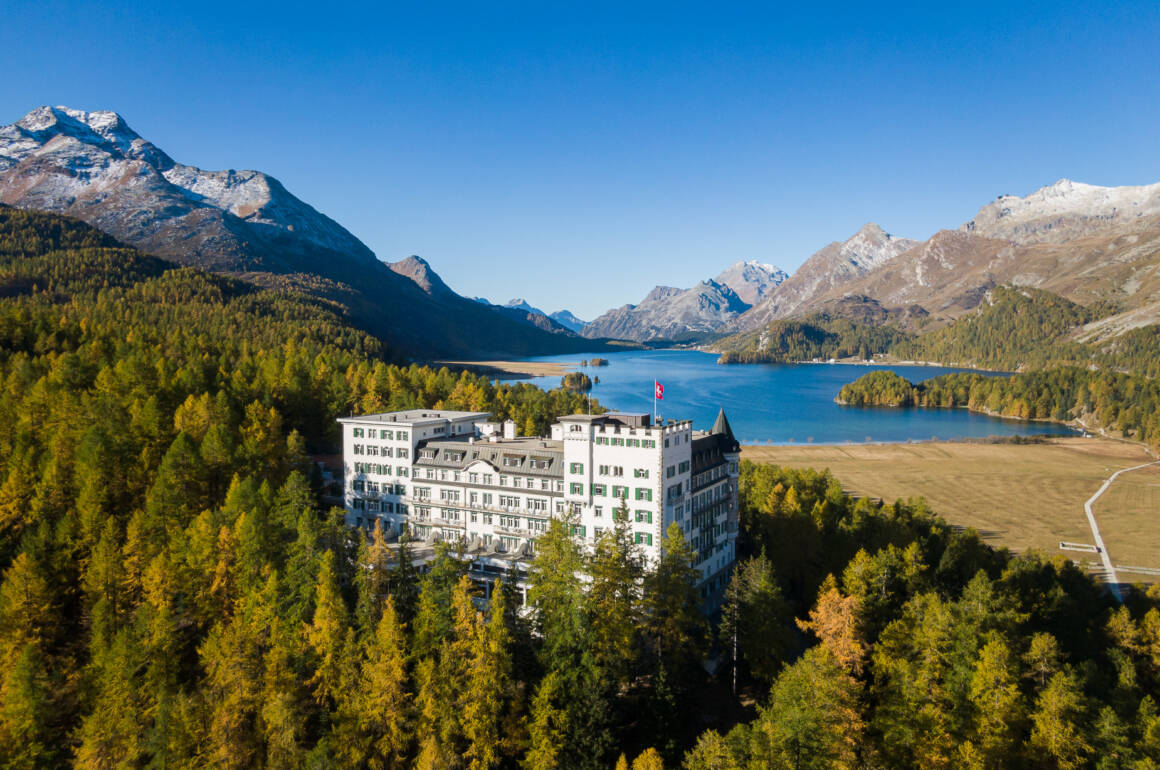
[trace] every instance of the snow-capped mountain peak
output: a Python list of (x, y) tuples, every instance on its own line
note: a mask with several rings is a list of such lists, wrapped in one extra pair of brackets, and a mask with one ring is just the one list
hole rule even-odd
[(986, 237), (1003, 239), (1023, 244), (1047, 242), (1058, 243), (1111, 226), (1131, 227), (1160, 213), (1160, 183), (1142, 186), (1105, 187), (1081, 183), (1064, 178), (1022, 197), (1002, 194), (994, 201), (982, 207), (973, 219), (962, 226), (961, 230)]
[(287, 191), (276, 179), (257, 171), (208, 171), (178, 163), (133, 131), (118, 113), (102, 110), (92, 111), (46, 106), (35, 109), (13, 124), (0, 127), (0, 203), (62, 213), (85, 219), (131, 244), (155, 254), (236, 270), (310, 270), (317, 259), (343, 258), (365, 263), (376, 260), (372, 252), (348, 231)]

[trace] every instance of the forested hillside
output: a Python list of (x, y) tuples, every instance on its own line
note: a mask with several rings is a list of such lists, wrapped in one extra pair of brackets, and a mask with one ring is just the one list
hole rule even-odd
[[(998, 286), (992, 288), (976, 308), (944, 326), (924, 330), (924, 320), (876, 307), (877, 313), (861, 312), (856, 315), (818, 314), (798, 320), (773, 321), (758, 331), (728, 336), (713, 343), (721, 352), (719, 363), (780, 363), (851, 357), (862, 359), (885, 356), (898, 360), (932, 362), (950, 366), (963, 366), (1010, 371), (1093, 364), (1100, 368), (1153, 377), (1160, 375), (1160, 326), (1150, 325), (1107, 336), (1083, 333), (1085, 326), (1115, 313), (1115, 307), (1105, 302), (1086, 307), (1044, 290)], [(850, 302), (844, 311), (866, 310), (865, 303)]]
[(971, 313), (940, 329), (895, 344), (890, 351), (892, 355), (905, 360), (933, 361), (949, 365), (964, 365), (1012, 371), (1061, 364), (1081, 364), (1093, 358), (1095, 350), (1071, 340), (1068, 335), (1077, 327), (1110, 313), (1110, 308), (1086, 308), (1046, 291), (1000, 286), (991, 291), (990, 299)]
[[(484, 613), (452, 547), (442, 545), (428, 572), (417, 575), (409, 543), (398, 549), (343, 525), (341, 512), (320, 510), (304, 468), (308, 450), (333, 448), (336, 414), (423, 405), (492, 410), (537, 433), (556, 415), (582, 407), (583, 395), (522, 385), (497, 387), (477, 376), (389, 364), (379, 342), (352, 329), (326, 304), (153, 260), (69, 219), (0, 210), (0, 669), (0, 756), (9, 767), (232, 767), (609, 768), (622, 756), (637, 768), (1040, 766), (1151, 766), (1160, 761), (1160, 716), (1156, 707), (1160, 622), (1156, 598), (1132, 592), (1129, 607), (1117, 610), (1088, 576), (1066, 562), (991, 550), (972, 533), (953, 530), (917, 501), (889, 504), (849, 498), (828, 474), (743, 465), (741, 489), (743, 554), (718, 625), (700, 615), (693, 552), (676, 525), (668, 529), (662, 562), (646, 569), (623, 520), (585, 553), (560, 519), (541, 537), (529, 578), (531, 616), (516, 613), (517, 596), (502, 588)], [(762, 704), (748, 713), (731, 693), (735, 684)]]
[(334, 450), (338, 415), (417, 406), (489, 410), (516, 420), (525, 431), (544, 432), (555, 415), (577, 411), (585, 398), (563, 390), (545, 392), (530, 385), (494, 386), (485, 377), (391, 364), (379, 341), (345, 324), (332, 305), (291, 292), (272, 291), (145, 256), (72, 219), (0, 208), (0, 568), (5, 576), (0, 592), (0, 754), (16, 765), (54, 766), (75, 757), (84, 766), (106, 766), (113, 757), (165, 757), (183, 719), (202, 719), (209, 665), (203, 656), (210, 633), (249, 591), (278, 574), (279, 613), (309, 619), (322, 551), (355, 547), (349, 533), (331, 516), (318, 513), (304, 472), (308, 449)]
[(1026, 419), (1038, 419), (1077, 423), (1093, 429), (1109, 429), (1153, 446), (1160, 446), (1160, 381), (1111, 371), (1064, 367), (1014, 375), (1010, 377), (990, 377), (975, 373), (956, 373), (939, 376), (921, 383), (913, 384), (891, 371), (874, 371), (843, 387), (836, 398), (840, 403), (852, 406), (927, 407), (963, 407), (991, 414)]
[(717, 361), (722, 364), (769, 363), (783, 363), (853, 357), (864, 360), (890, 351), (900, 342), (908, 338), (909, 334), (892, 323), (881, 324), (859, 323), (847, 318), (819, 314), (800, 320), (782, 320), (770, 322), (760, 333), (749, 333), (726, 338), (715, 344), (724, 350)]
[[(742, 463), (742, 491), (746, 530), (759, 556), (741, 564), (736, 575), (744, 578), (767, 557), (787, 593), (751, 589), (753, 579), (742, 582), (749, 596), (738, 613), (740, 649), (750, 671), (777, 673), (753, 720), (726, 732), (707, 730), (683, 760), (687, 770), (770, 768), (1004, 768), (1155, 767), (1160, 760), (1160, 657), (1160, 594), (1135, 592), (1126, 606), (1114, 608), (1092, 580), (1071, 562), (1034, 553), (1016, 556), (984, 546), (973, 532), (956, 532), (917, 502), (884, 505), (843, 497), (839, 483), (827, 474)], [(784, 626), (772, 620), (787, 599), (810, 646), (781, 668), (769, 659), (792, 644)]]

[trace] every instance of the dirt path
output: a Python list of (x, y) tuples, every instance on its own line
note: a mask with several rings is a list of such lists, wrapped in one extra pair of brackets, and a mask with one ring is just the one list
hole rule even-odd
[(1102, 485), (1096, 493), (1084, 503), (1084, 508), (1096, 546), (1099, 550), (1109, 588), (1119, 604), (1123, 601), (1115, 568), (1102, 538), (1091, 506), (1101, 497), (1121, 474), (1158, 464), (1160, 464), (1160, 460), (1118, 470), (1104, 481)]

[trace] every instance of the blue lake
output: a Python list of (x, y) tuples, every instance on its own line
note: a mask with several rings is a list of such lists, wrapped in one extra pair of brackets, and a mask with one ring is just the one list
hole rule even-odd
[[(600, 379), (592, 394), (605, 407), (620, 411), (653, 412), (653, 380), (664, 384), (664, 399), (657, 405), (661, 417), (693, 420), (695, 429), (710, 429), (719, 408), (723, 406), (738, 439), (745, 443), (813, 443), (880, 442), (1042, 434), (1074, 435), (1074, 431), (1059, 424), (993, 418), (960, 409), (902, 409), (845, 407), (833, 402), (842, 385), (857, 379), (871, 368), (889, 368), (914, 383), (946, 373), (964, 370), (929, 366), (862, 366), (843, 364), (801, 364), (717, 365), (715, 354), (693, 351), (659, 350), (596, 354), (609, 360), (609, 366), (582, 369), (591, 377)], [(577, 364), (582, 357), (573, 354), (529, 359)], [(546, 387), (558, 385), (559, 377), (537, 377), (531, 381)]]

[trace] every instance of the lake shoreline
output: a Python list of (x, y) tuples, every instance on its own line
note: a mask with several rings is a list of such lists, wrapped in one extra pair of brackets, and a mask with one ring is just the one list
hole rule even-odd
[[(569, 370), (582, 372), (595, 380), (591, 395), (608, 409), (652, 414), (655, 410), (667, 417), (693, 420), (696, 428), (706, 430), (711, 427), (720, 408), (725, 410), (738, 440), (768, 445), (806, 445), (811, 436), (816, 444), (862, 443), (868, 435), (876, 442), (901, 443), (963, 437), (976, 438), (1022, 434), (1080, 435), (1073, 427), (953, 410), (894, 411), (840, 407), (833, 402), (834, 396), (856, 376), (851, 369), (834, 366), (783, 364), (774, 366), (730, 367), (717, 365), (715, 356), (707, 351), (676, 348), (606, 354), (609, 366), (581, 368), (579, 356), (562, 354), (506, 364), (508, 371), (525, 372), (505, 376), (525, 378), (530, 368), (548, 365), (552, 377)], [(959, 370), (944, 367), (843, 361), (846, 366), (858, 365), (875, 369), (891, 369), (911, 380), (920, 381)], [(559, 383), (543, 373), (532, 383), (552, 388)], [(654, 379), (664, 386), (664, 399), (653, 402)], [(1008, 373), (978, 373), (983, 376), (1002, 376)]]

